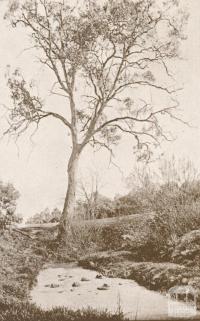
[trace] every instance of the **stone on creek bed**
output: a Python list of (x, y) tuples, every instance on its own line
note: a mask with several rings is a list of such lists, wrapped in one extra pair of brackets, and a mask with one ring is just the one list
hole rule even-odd
[(81, 281), (84, 282), (90, 281), (91, 280), (85, 277), (83, 277), (82, 276)]
[(80, 287), (80, 283), (78, 282), (73, 282), (72, 285), (72, 287)]
[(97, 287), (98, 290), (107, 290), (111, 287), (109, 285), (105, 283), (105, 285), (104, 283), (101, 287)]
[(56, 288), (61, 287), (59, 286), (61, 285), (52, 283), (50, 284), (45, 285), (45, 287)]
[(96, 277), (96, 279), (102, 279), (103, 277), (101, 274), (97, 274)]

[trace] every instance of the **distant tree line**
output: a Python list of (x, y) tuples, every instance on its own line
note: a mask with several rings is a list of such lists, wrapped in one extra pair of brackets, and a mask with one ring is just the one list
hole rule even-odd
[[(140, 197), (136, 194), (130, 193), (124, 196), (116, 196), (113, 200), (110, 198), (96, 192), (90, 195), (90, 199), (78, 199), (75, 210), (76, 210), (76, 217), (85, 220), (106, 218), (136, 214), (144, 212), (147, 208), (142, 203)], [(61, 215), (61, 211), (56, 208), (50, 211), (48, 207), (42, 211), (34, 215), (27, 220), (27, 224), (38, 224), (54, 222), (59, 222)]]
[(26, 224), (36, 224), (51, 223), (58, 222), (61, 216), (61, 212), (58, 208), (54, 208), (51, 212), (48, 207), (47, 207), (39, 213), (37, 213), (31, 217), (26, 221)]

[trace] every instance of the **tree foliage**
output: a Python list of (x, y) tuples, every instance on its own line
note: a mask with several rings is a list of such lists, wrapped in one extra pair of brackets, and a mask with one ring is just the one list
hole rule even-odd
[(0, 229), (5, 229), (11, 225), (13, 223), (19, 223), (23, 220), (22, 219), (20, 215), (16, 214), (16, 211), (17, 201), (19, 197), (19, 192), (15, 189), (13, 185), (9, 183), (4, 183), (0, 180)]
[[(109, 0), (102, 5), (90, 0), (81, 10), (72, 7), (65, 2), (42, 0), (33, 1), (28, 0), (23, 3), (16, 1), (12, 2), (7, 16), (11, 19), (14, 28), (20, 24), (27, 28), (30, 35), (32, 44), (40, 53), (40, 62), (52, 71), (55, 79), (50, 93), (64, 97), (69, 117), (65, 117), (56, 112), (48, 112), (42, 98), (33, 93), (33, 84), (29, 84), (17, 70), (8, 81), (13, 103), (10, 114), (11, 125), (7, 131), (12, 134), (19, 135), (23, 132), (33, 123), (37, 125), (42, 119), (52, 116), (60, 120), (71, 132), (73, 145), (81, 150), (87, 143), (97, 147), (104, 147), (111, 151), (112, 144), (118, 143), (123, 133), (131, 135), (141, 153), (142, 157), (150, 157), (150, 144), (158, 145), (160, 138), (170, 139), (160, 124), (160, 116), (175, 117), (173, 112), (179, 104), (172, 95), (177, 90), (168, 66), (168, 62), (178, 57), (179, 42), (184, 39), (183, 26), (187, 16), (180, 10), (178, 1), (128, 0), (115, 1)], [(151, 88), (153, 93), (162, 97), (159, 106), (150, 101), (145, 101), (144, 96), (147, 88)], [(142, 93), (142, 97), (137, 95), (138, 88)], [(160, 80), (160, 72), (164, 75)], [(80, 98), (82, 103), (76, 103)], [(81, 92), (80, 87), (85, 88)]]

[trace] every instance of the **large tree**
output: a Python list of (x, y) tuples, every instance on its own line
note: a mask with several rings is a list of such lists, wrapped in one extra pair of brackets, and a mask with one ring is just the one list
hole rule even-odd
[(66, 229), (67, 219), (73, 217), (78, 163), (82, 151), (88, 143), (97, 148), (103, 147), (112, 152), (112, 145), (118, 143), (123, 133), (131, 136), (141, 157), (149, 158), (151, 153), (151, 145), (158, 145), (162, 139), (170, 139), (169, 134), (164, 132), (162, 117), (176, 118), (174, 111), (178, 105), (174, 95), (177, 89), (169, 67), (176, 60), (180, 41), (184, 39), (183, 32), (183, 27), (186, 17), (179, 7), (179, 1), (173, 0), (164, 1), (144, 0), (107, 0), (103, 2), (84, 1), (81, 9), (70, 5), (70, 1), (42, 0), (28, 0), (24, 1), (15, 1), (11, 3), (7, 16), (12, 22), (13, 28), (21, 25), (27, 29), (33, 47), (39, 51), (40, 58), (39, 62), (51, 71), (53, 82), (51, 93), (62, 97), (66, 108), (65, 116), (59, 113), (55, 106), (55, 111), (49, 111), (41, 97), (34, 93), (33, 83), (29, 84), (17, 70), (8, 81), (13, 104), (10, 108), (10, 125), (7, 133), (19, 136), (34, 123), (38, 126), (41, 121), (53, 116), (65, 126), (71, 137), (72, 150), (68, 163), (68, 185), (61, 222), (62, 231)]

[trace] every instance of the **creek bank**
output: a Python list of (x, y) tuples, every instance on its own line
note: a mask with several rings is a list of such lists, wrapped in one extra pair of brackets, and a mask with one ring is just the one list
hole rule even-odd
[[(200, 294), (200, 230), (194, 230), (185, 234), (177, 240), (169, 258), (168, 262), (161, 262), (158, 256), (156, 261), (154, 255), (148, 259), (148, 256), (143, 256), (141, 260), (142, 250), (139, 258), (136, 254), (135, 248), (138, 244), (137, 240), (129, 235), (125, 238), (127, 243), (124, 244), (124, 251), (118, 250), (102, 251), (79, 258), (79, 265), (86, 268), (95, 269), (105, 275), (112, 277), (117, 277), (133, 279), (139, 284), (144, 286), (149, 289), (153, 290), (166, 292), (172, 287), (178, 285), (192, 285)], [(139, 242), (139, 247), (141, 251), (141, 242)]]
[(79, 260), (79, 265), (85, 268), (97, 270), (101, 274), (111, 277), (118, 277), (122, 278), (135, 280), (139, 284), (149, 289), (163, 292), (167, 292), (171, 287), (178, 285), (185, 285), (189, 284), (194, 286), (197, 285), (197, 280), (199, 273), (199, 269), (192, 268), (184, 265), (170, 262), (163, 262), (159, 263), (155, 262), (135, 262), (130, 259), (131, 253), (124, 251), (114, 252), (107, 251), (109, 252), (102, 252), (93, 254), (83, 257)]
[(0, 234), (0, 279), (0, 312), (4, 305), (10, 302), (15, 303), (26, 301), (30, 290), (34, 283), (37, 275), (44, 263), (46, 258), (46, 255), (43, 250), (38, 244), (39, 243), (34, 242), (29, 238), (19, 233), (12, 231), (5, 231)]

